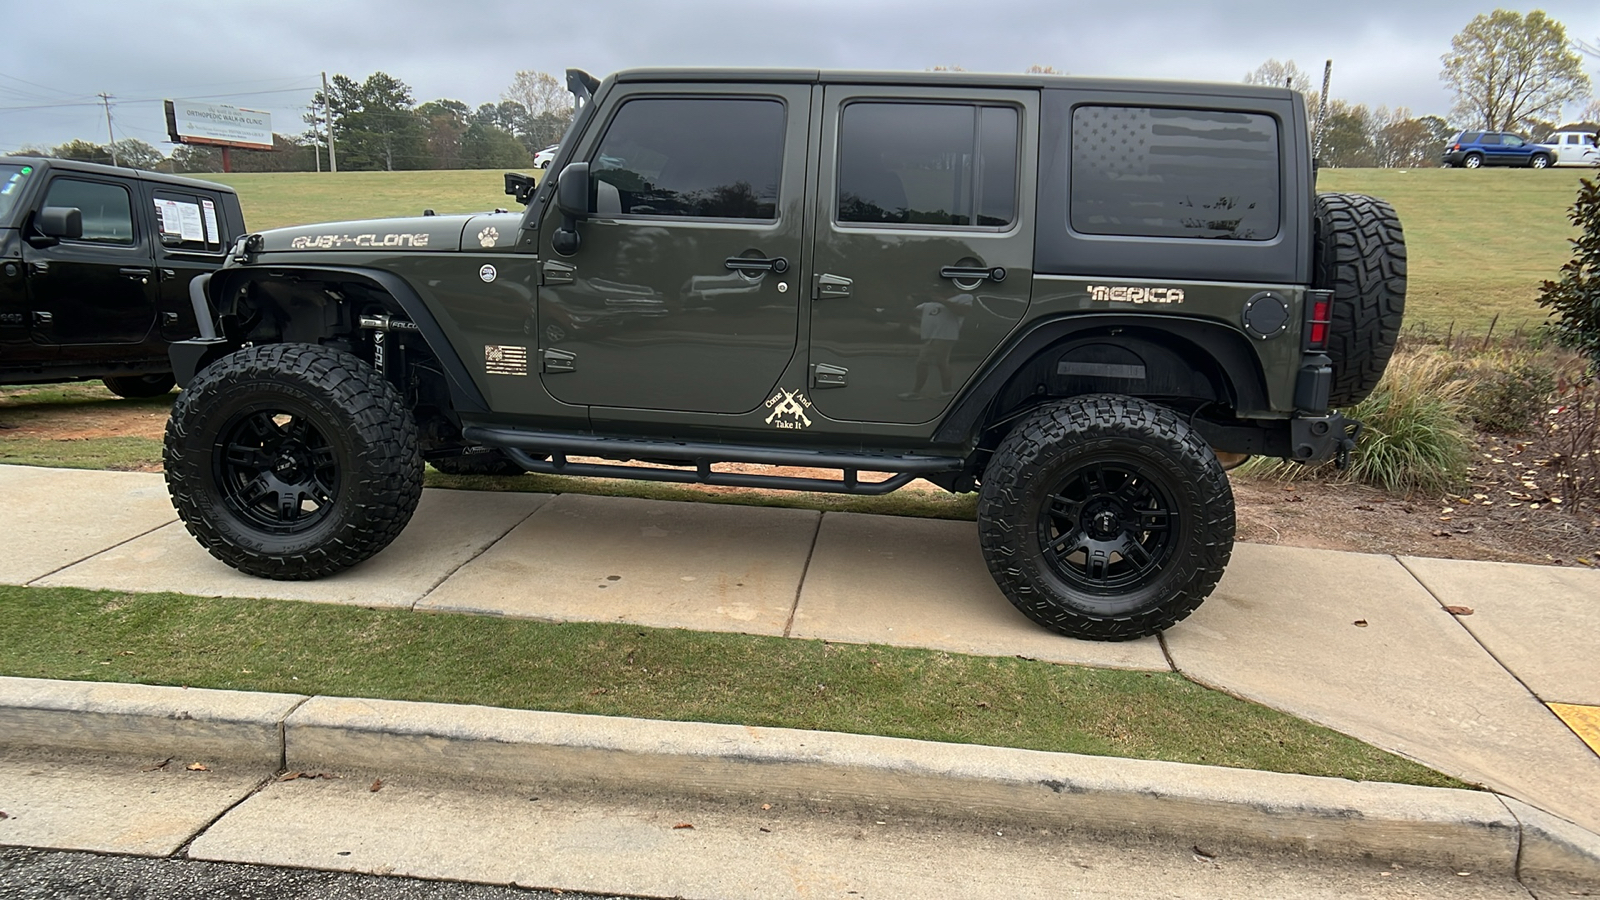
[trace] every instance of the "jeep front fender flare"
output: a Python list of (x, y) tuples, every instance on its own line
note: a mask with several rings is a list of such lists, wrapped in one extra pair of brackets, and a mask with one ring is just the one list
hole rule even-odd
[(1239, 413), (1267, 411), (1271, 407), (1260, 365), (1243, 336), (1224, 325), (1200, 320), (1157, 318), (1147, 315), (1082, 313), (1040, 322), (1012, 339), (993, 355), (935, 432), (931, 443), (942, 445), (967, 445), (985, 425), (991, 405), (1011, 379), (1037, 356), (1054, 345), (1087, 332), (1116, 328), (1134, 329), (1178, 339), (1211, 356), (1234, 391)]
[[(280, 268), (261, 265), (216, 271), (196, 304), (197, 317), (202, 313), (202, 303), (208, 293), (219, 312), (223, 309), (221, 298), (259, 275), (269, 274), (273, 277), (296, 275), (327, 279), (353, 279), (365, 281), (383, 290), (392, 298), (406, 317), (418, 327), (418, 331), (444, 371), (453, 406), (457, 411), (488, 412), (488, 406), (481, 392), (433, 314), (416, 291), (406, 280), (391, 272), (364, 268), (296, 264)], [(203, 337), (208, 328), (215, 335), (215, 326), (211, 324), (210, 311), (206, 309), (206, 324), (201, 325)]]

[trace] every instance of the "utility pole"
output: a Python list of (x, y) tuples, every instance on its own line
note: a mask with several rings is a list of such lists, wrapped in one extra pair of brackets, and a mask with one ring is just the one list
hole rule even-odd
[(102, 99), (105, 109), (108, 132), (108, 150), (111, 156), (111, 161), (113, 166), (117, 165), (116, 153), (114, 143), (114, 135), (112, 131), (112, 125), (111, 114), (109, 108), (109, 100), (112, 96), (107, 93), (103, 92), (97, 95)]
[(322, 75), (325, 121), (325, 127), (329, 153), (329, 173), (337, 173), (337, 165), (334, 138), (332, 131), (331, 99), (325, 70)]

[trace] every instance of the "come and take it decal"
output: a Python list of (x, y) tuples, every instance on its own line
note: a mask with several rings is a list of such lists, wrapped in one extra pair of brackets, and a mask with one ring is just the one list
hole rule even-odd
[(808, 427), (812, 424), (806, 412), (813, 405), (800, 390), (790, 391), (781, 388), (764, 403), (764, 407), (772, 411), (763, 421), (777, 428), (798, 430)]

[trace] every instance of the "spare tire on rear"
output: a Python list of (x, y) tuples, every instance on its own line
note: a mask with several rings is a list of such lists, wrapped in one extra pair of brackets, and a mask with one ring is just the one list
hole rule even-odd
[(1316, 222), (1314, 287), (1334, 291), (1326, 352), (1332, 361), (1333, 381), (1329, 403), (1334, 407), (1348, 407), (1366, 398), (1379, 382), (1397, 341), (1403, 318), (1406, 284), (1406, 251), (1400, 221), (1391, 205), (1380, 199), (1357, 194), (1325, 193), (1316, 196)]

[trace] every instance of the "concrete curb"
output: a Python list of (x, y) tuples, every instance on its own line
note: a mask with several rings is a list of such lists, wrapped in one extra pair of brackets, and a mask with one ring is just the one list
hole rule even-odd
[(998, 822), (1218, 847), (1238, 847), (1439, 867), (1559, 883), (1600, 884), (1600, 836), (1496, 794), (1178, 764), (820, 732), (590, 716), (423, 703), (0, 678), (0, 744), (159, 756), (212, 754), (304, 771), (404, 772), (645, 794), (761, 800)]

